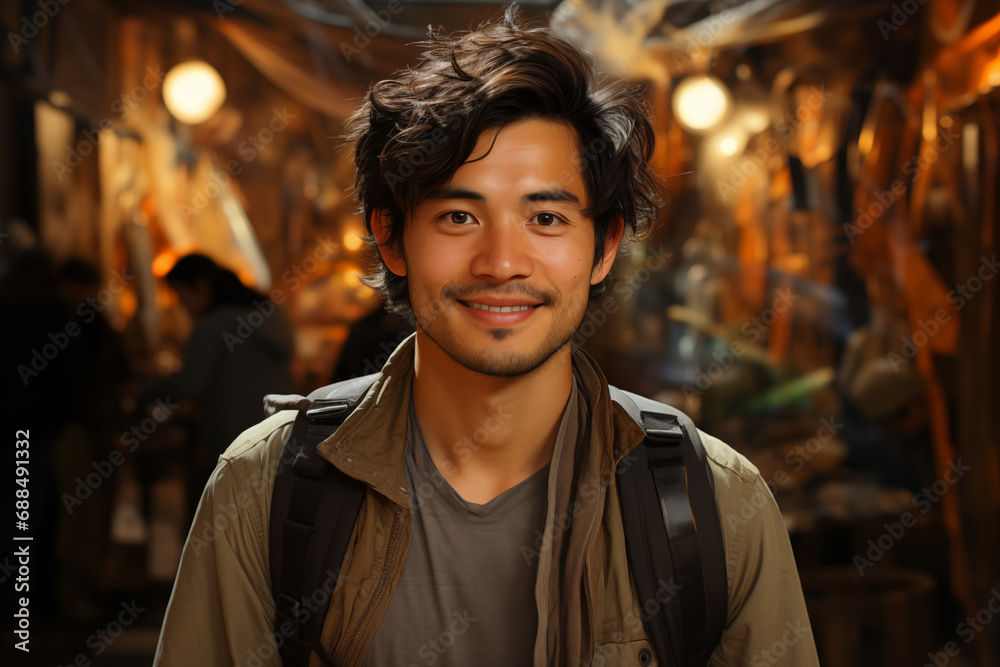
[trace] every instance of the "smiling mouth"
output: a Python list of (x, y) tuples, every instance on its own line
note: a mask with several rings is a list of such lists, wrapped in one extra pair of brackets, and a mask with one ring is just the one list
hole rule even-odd
[(490, 312), (504, 313), (513, 312), (518, 312), (525, 311), (539, 307), (542, 304), (530, 305), (496, 306), (487, 305), (473, 302), (469, 302), (458, 299), (461, 304), (470, 308)]

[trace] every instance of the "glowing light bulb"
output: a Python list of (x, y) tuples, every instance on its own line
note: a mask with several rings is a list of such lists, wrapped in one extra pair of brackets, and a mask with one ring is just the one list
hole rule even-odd
[(728, 158), (738, 155), (743, 152), (749, 139), (749, 135), (739, 122), (734, 119), (729, 124), (714, 131), (714, 136), (708, 141), (708, 145), (716, 150), (718, 155)]
[(219, 73), (207, 62), (195, 60), (182, 63), (171, 69), (166, 75), (163, 82), (163, 99), (170, 113), (178, 120), (184, 123), (194, 125), (206, 121), (222, 106), (226, 97), (226, 87)]
[(724, 84), (716, 77), (708, 75), (701, 75), (687, 78), (678, 85), (673, 96), (674, 111), (681, 124), (691, 131), (704, 132), (716, 127), (726, 116), (730, 108), (730, 95)]

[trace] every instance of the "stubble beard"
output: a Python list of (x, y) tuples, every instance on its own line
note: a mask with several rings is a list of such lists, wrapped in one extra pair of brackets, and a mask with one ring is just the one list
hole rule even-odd
[[(527, 352), (508, 351), (501, 352), (484, 349), (477, 350), (469, 349), (458, 343), (453, 332), (444, 327), (437, 330), (432, 326), (427, 326), (417, 317), (417, 326), (430, 340), (454, 361), (468, 370), (491, 377), (513, 378), (531, 373), (539, 369), (570, 341), (583, 320), (586, 310), (586, 303), (576, 317), (572, 312), (565, 317), (559, 317), (558, 307), (562, 301), (554, 300), (541, 307), (553, 309), (553, 326), (544, 340), (535, 350)], [(499, 343), (516, 333), (510, 328), (492, 328), (486, 333)], [(557, 325), (561, 321), (577, 320), (572, 327), (562, 328)], [(431, 324), (442, 316), (438, 315), (426, 324)], [(449, 306), (454, 308), (461, 307), (452, 301)]]

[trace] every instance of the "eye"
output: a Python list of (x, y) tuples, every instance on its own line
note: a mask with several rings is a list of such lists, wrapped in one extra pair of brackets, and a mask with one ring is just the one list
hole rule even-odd
[(459, 225), (465, 225), (472, 221), (472, 217), (469, 213), (462, 211), (453, 211), (448, 213), (444, 216), (447, 221)]
[(533, 218), (539, 226), (552, 226), (557, 224), (563, 220), (560, 217), (554, 214), (545, 212), (536, 214)]

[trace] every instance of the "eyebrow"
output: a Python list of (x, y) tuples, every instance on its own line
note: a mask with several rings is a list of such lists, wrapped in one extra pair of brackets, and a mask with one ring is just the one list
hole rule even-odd
[(427, 195), (426, 199), (440, 200), (449, 199), (461, 199), (477, 201), (486, 201), (485, 196), (476, 192), (462, 188), (448, 186), (444, 186), (433, 191)]
[(566, 202), (571, 202), (580, 205), (578, 197), (574, 194), (562, 188), (557, 188), (550, 190), (545, 190), (540, 192), (528, 194), (522, 197), (522, 203), (530, 203), (543, 201)]
[[(579, 198), (571, 192), (562, 188), (558, 188), (526, 194), (520, 198), (523, 204), (547, 201), (554, 202), (569, 202), (580, 205)], [(486, 201), (486, 197), (480, 193), (462, 188), (445, 186), (430, 193), (426, 198), (435, 200), (456, 199), (461, 199), (481, 202)]]

